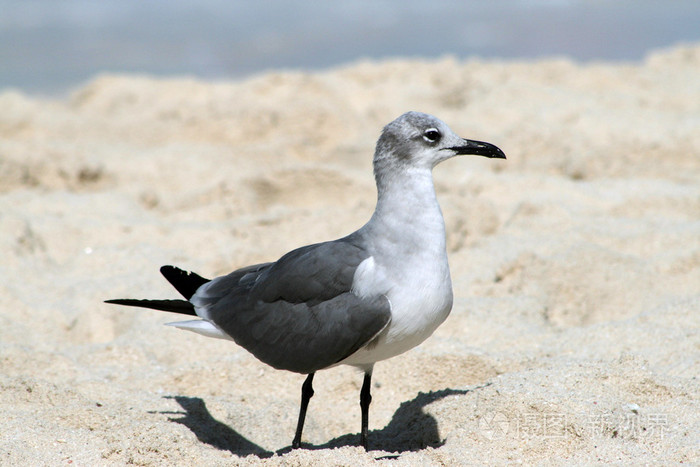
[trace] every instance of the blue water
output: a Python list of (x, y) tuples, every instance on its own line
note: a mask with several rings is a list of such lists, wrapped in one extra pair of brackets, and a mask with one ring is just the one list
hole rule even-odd
[(207, 79), (236, 78), (272, 69), (321, 69), (362, 58), (413, 57), (433, 58), (449, 54), (459, 57), (508, 58), (531, 58), (563, 55), (577, 60), (639, 60), (650, 50), (683, 42), (700, 42), (700, 0), (651, 1), (531, 0), (460, 1), (394, 0), (317, 2), (296, 0), (239, 1), (209, 0), (192, 1), (178, 0), (0, 0), (0, 88), (13, 87), (31, 93), (60, 94), (103, 71), (195, 76)]

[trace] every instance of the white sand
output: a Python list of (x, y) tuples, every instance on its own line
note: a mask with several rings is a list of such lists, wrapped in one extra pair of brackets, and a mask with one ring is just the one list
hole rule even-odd
[[(0, 465), (227, 465), (242, 463), (364, 465), (379, 459), (388, 464), (494, 464), (697, 463), (700, 458), (700, 104), (700, 45), (658, 52), (641, 64), (577, 64), (563, 59), (523, 63), (443, 60), (360, 63), (322, 73), (274, 73), (239, 82), (221, 83), (107, 75), (94, 80), (63, 101), (40, 100), (6, 89), (0, 100)], [(461, 135), (498, 144), (508, 155), (507, 162), (465, 157), (449, 161), (435, 170), (435, 179), (446, 220), (456, 302), (449, 320), (421, 347), (375, 367), (369, 454), (358, 448), (360, 374), (348, 367), (318, 373), (304, 436), (317, 449), (286, 452), (294, 433), (302, 375), (269, 369), (235, 345), (164, 327), (175, 315), (104, 305), (103, 298), (177, 296), (157, 270), (163, 264), (175, 264), (211, 277), (253, 262), (273, 260), (293, 247), (346, 235), (366, 221), (376, 200), (370, 159), (380, 127), (408, 109), (434, 113)]]

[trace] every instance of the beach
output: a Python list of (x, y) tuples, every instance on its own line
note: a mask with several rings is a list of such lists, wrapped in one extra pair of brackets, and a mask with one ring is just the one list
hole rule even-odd
[[(642, 62), (576, 62), (562, 58), (521, 61), (443, 58), (435, 60), (404, 59), (353, 62), (321, 72), (278, 71), (229, 82), (105, 73), (58, 98), (34, 97), (12, 89), (0, 90), (0, 362), (0, 465), (319, 465), (694, 464), (700, 459), (700, 105), (700, 44), (689, 44), (651, 52)], [(345, 236), (367, 222), (377, 200), (371, 158), (382, 127), (409, 109), (434, 114), (462, 137), (494, 143), (508, 155), (506, 161), (464, 156), (434, 168), (435, 187), (445, 220), (455, 303), (447, 321), (420, 347), (374, 366), (368, 453), (359, 446), (361, 372), (347, 366), (317, 372), (304, 433), (304, 449), (291, 451), (303, 375), (273, 370), (236, 345), (163, 326), (179, 316), (103, 304), (109, 298), (179, 298), (157, 269), (169, 263), (211, 278), (250, 264), (273, 261), (295, 247)]]

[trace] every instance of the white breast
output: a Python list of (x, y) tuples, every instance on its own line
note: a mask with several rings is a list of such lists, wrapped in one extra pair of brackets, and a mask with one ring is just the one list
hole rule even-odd
[(389, 324), (375, 340), (342, 362), (343, 364), (366, 365), (398, 355), (418, 345), (428, 338), (447, 317), (452, 307), (452, 290), (449, 269), (446, 258), (424, 258), (420, 255), (406, 258), (405, 264), (389, 268), (379, 262), (373, 257), (368, 258), (357, 269), (352, 290), (360, 296), (381, 294), (387, 297), (391, 305), (392, 318)]
[(417, 166), (396, 171), (384, 178), (378, 177), (379, 196), (375, 213), (367, 224), (358, 232), (367, 250), (372, 256), (361, 263), (355, 273), (352, 291), (360, 296), (385, 295), (390, 302), (392, 317), (390, 322), (377, 338), (341, 363), (363, 366), (398, 355), (423, 342), (447, 317), (452, 305), (452, 289), (445, 245), (445, 230), (443, 218), (435, 194), (430, 168)]

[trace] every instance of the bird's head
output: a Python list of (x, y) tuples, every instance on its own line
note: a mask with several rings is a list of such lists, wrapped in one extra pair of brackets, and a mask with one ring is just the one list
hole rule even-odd
[(458, 155), (475, 155), (493, 158), (505, 159), (506, 157), (502, 150), (492, 144), (463, 138), (454, 133), (445, 123), (433, 116), (419, 112), (411, 111), (402, 115), (384, 127), (383, 131), (378, 141), (374, 157), (375, 172), (386, 170), (395, 170), (400, 167), (432, 168), (439, 163), (443, 161)]

